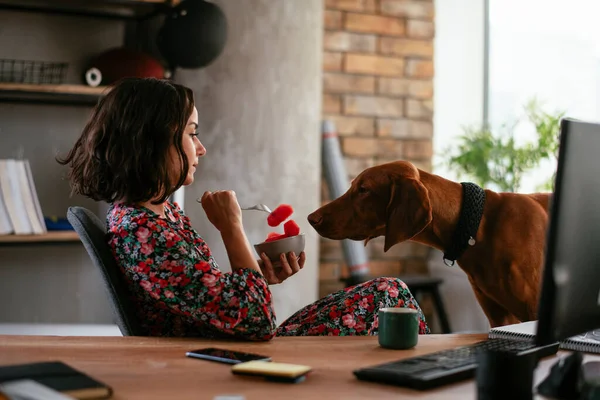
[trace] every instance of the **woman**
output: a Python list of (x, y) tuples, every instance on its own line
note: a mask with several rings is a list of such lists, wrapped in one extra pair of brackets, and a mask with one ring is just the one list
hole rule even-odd
[(420, 320), (420, 333), (430, 332), (419, 306), (403, 282), (392, 278), (379, 278), (332, 294), (304, 308), (277, 327), (269, 284), (281, 283), (304, 267), (305, 254), (281, 254), (282, 269), (275, 272), (268, 258), (262, 253), (257, 261), (243, 229), (241, 210), (233, 191), (205, 192), (201, 203), (209, 220), (220, 232), (233, 270), (229, 273), (221, 272), (207, 245), (191, 226), (188, 218), (168, 197), (179, 187), (193, 183), (197, 165), (206, 150), (198, 138), (198, 114), (191, 89), (165, 80), (129, 78), (119, 82), (100, 100), (82, 134), (66, 157), (58, 162), (69, 167), (69, 177), (73, 191), (96, 200), (111, 203), (107, 218), (108, 242), (132, 292), (143, 329), (151, 336), (193, 336), (266, 340), (276, 335), (377, 335), (377, 312), (380, 307), (411, 307), (417, 309)]

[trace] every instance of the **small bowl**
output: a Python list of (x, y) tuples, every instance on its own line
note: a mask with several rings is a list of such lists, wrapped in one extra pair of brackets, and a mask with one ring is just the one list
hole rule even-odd
[(272, 262), (274, 268), (281, 268), (280, 255), (284, 253), (294, 252), (298, 258), (305, 247), (305, 236), (301, 232), (301, 234), (269, 242), (264, 242), (254, 245), (254, 247), (259, 256), (263, 251)]

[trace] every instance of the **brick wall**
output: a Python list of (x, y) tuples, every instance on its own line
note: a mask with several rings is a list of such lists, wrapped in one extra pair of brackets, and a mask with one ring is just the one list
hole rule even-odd
[[(369, 166), (397, 159), (407, 159), (426, 171), (431, 169), (433, 123), (433, 69), (434, 5), (432, 0), (325, 0), (325, 19), (323, 73), (323, 116), (335, 122), (350, 179)], [(401, 276), (405, 274), (426, 274), (427, 247), (413, 243), (398, 244), (387, 252), (383, 253), (383, 241), (380, 237), (367, 245), (372, 276)], [(343, 287), (340, 279), (347, 275), (339, 242), (321, 239), (320, 295), (325, 295)], [(329, 199), (325, 181), (323, 181), (323, 203)]]

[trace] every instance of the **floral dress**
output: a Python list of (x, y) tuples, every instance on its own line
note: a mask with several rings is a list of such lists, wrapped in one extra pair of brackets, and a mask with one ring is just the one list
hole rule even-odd
[(147, 208), (116, 203), (111, 205), (107, 217), (107, 240), (129, 287), (141, 326), (147, 336), (193, 336), (209, 338), (234, 338), (252, 340), (267, 340), (275, 336), (323, 335), (376, 335), (378, 331), (378, 309), (384, 307), (408, 307), (417, 309), (421, 334), (430, 333), (423, 314), (404, 282), (396, 278), (378, 278), (331, 294), (303, 308), (277, 327), (272, 296), (268, 283), (260, 273), (248, 268), (239, 269), (231, 272), (221, 272), (206, 243), (191, 226), (189, 219), (175, 203), (166, 202), (164, 219)]

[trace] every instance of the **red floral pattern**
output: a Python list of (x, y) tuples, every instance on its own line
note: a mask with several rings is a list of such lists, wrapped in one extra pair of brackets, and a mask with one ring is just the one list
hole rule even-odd
[(431, 333), (420, 308), (404, 282), (397, 278), (381, 277), (342, 290), (331, 294), (300, 310), (285, 321), (277, 330), (277, 336), (331, 335), (335, 336), (358, 335), (376, 335), (378, 331), (378, 312), (380, 308), (393, 307), (407, 307), (416, 309), (419, 320), (419, 334), (426, 334)]
[(236, 338), (254, 340), (268, 340), (274, 336), (309, 335), (377, 335), (377, 310), (382, 307), (410, 307), (418, 310), (421, 334), (429, 332), (425, 319), (416, 301), (404, 283), (397, 278), (380, 278), (333, 293), (303, 308), (277, 327), (271, 292), (264, 276), (250, 269), (241, 269), (227, 273), (221, 272), (207, 245), (192, 227), (189, 220), (175, 203), (165, 204), (166, 219), (146, 208), (117, 203), (112, 205), (107, 216), (108, 242), (131, 290), (141, 324), (148, 336), (198, 336), (212, 338)]

